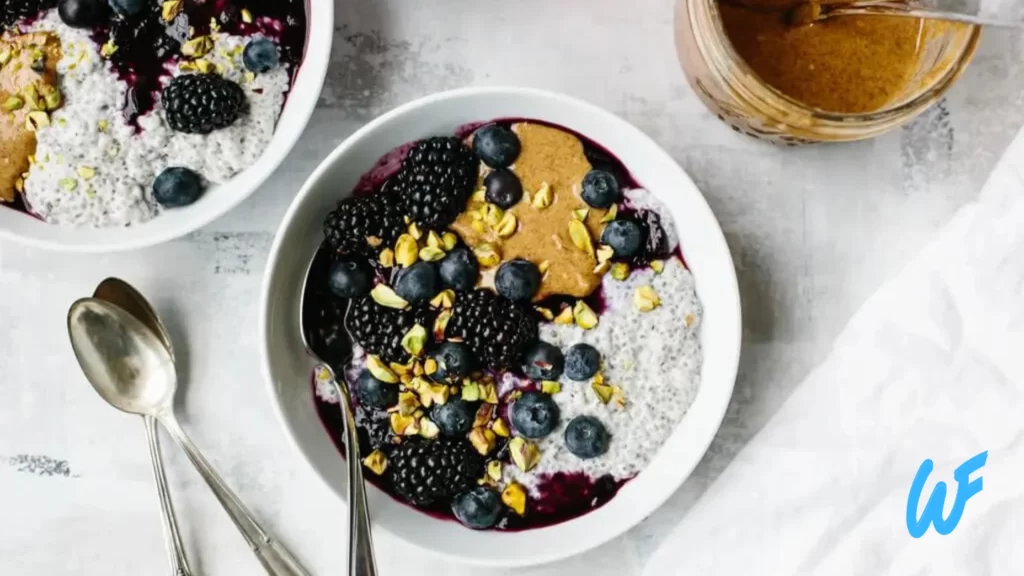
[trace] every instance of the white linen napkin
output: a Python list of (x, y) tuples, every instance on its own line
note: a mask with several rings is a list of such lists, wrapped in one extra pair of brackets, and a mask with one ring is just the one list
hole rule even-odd
[[(984, 188), (979, 201), (962, 209), (931, 244), (899, 275), (871, 297), (838, 338), (828, 358), (801, 385), (767, 426), (753, 439), (663, 543), (646, 567), (646, 576), (767, 575), (967, 575), (974, 576), (1024, 574), (1024, 362), (1024, 136), (1018, 135)], [(908, 527), (908, 495), (917, 470), (927, 458), (935, 462), (918, 504), (918, 515), (939, 480), (949, 485), (942, 517), (949, 515), (958, 486), (952, 474), (961, 463), (986, 450), (987, 463), (969, 477), (982, 480), (982, 490), (967, 501), (958, 527), (942, 536), (931, 526), (921, 538), (913, 538)]]

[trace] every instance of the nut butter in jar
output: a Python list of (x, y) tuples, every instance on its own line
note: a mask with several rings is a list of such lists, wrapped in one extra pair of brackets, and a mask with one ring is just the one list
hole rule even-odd
[(932, 104), (954, 83), (973, 55), (981, 32), (978, 27), (959, 23), (890, 16), (841, 16), (807, 25), (791, 24), (791, 14), (805, 0), (676, 0), (676, 45), (687, 79), (704, 103), (735, 130), (763, 139), (786, 144), (858, 140), (876, 136), (911, 120)]

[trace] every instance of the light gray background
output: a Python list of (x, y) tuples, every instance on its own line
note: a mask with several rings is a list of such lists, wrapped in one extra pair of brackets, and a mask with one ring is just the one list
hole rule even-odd
[[(898, 270), (957, 208), (972, 198), (1022, 122), (1022, 37), (999, 31), (987, 34), (976, 60), (945, 102), (906, 128), (867, 143), (797, 149), (775, 148), (733, 133), (706, 111), (684, 81), (676, 60), (672, 32), (672, 0), (518, 0), (339, 0), (333, 62), (319, 106), (301, 142), (276, 174), (256, 195), (227, 217), (186, 238), (158, 248), (114, 256), (67, 256), (0, 244), (0, 575), (162, 575), (167, 569), (141, 422), (102, 405), (79, 373), (63, 330), (67, 306), (107, 275), (119, 275), (138, 285), (156, 304), (174, 332), (186, 378), (181, 415), (187, 429), (256, 512), (318, 574), (341, 574), (346, 539), (341, 507), (298, 458), (277, 424), (264, 389), (257, 356), (257, 300), (262, 268), (277, 223), (301, 182), (328, 151), (363, 123), (391, 107), (435, 91), (469, 85), (524, 85), (559, 90), (594, 102), (627, 118), (658, 141), (687, 169), (708, 198), (728, 236), (744, 299), (744, 348), (734, 400), (723, 427), (701, 467), (667, 505), (631, 532), (587, 556), (515, 574), (635, 575), (655, 546), (822, 356), (848, 317), (884, 280)], [(196, 574), (261, 574), (245, 545), (182, 456), (169, 449), (169, 472)], [(451, 566), (422, 556), (400, 543), (381, 539), (378, 549), (383, 574), (483, 574), (489, 571)]]

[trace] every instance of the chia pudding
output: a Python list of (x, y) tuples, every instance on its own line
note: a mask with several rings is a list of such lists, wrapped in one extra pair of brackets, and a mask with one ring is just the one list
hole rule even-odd
[[(608, 502), (627, 481), (642, 471), (679, 423), (697, 395), (701, 366), (699, 335), (702, 310), (667, 207), (634, 180), (620, 162), (591, 141), (564, 128), (530, 120), (509, 120), (469, 126), (452, 136), (438, 136), (404, 145), (382, 158), (324, 221), (324, 240), (310, 270), (303, 313), (312, 349), (350, 383), (366, 479), (396, 498), (432, 515), (456, 520), (473, 529), (521, 530), (550, 525), (580, 516)], [(312, 376), (317, 411), (332, 439), (340, 446), (344, 425), (328, 372), (320, 370)]]
[(306, 33), (305, 0), (10, 0), (0, 6), (0, 20), (8, 27), (0, 39), (0, 143), (6, 159), (0, 169), (0, 205), (24, 211), (53, 225), (93, 227), (124, 227), (148, 221), (163, 212), (196, 202), (212, 186), (224, 183), (256, 162), (271, 140), (294, 74), (302, 58)]

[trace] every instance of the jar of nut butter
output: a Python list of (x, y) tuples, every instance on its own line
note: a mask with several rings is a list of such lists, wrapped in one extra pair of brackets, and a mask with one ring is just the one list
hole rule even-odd
[[(975, 51), (980, 33), (978, 26), (897, 16), (842, 16), (807, 24), (794, 17), (804, 0), (677, 0), (676, 23), (676, 44), (686, 76), (699, 97), (716, 115), (736, 130), (759, 138), (785, 144), (859, 140), (874, 137), (909, 121), (939, 99), (963, 71)], [(818, 0), (822, 3), (841, 3), (836, 0)]]

